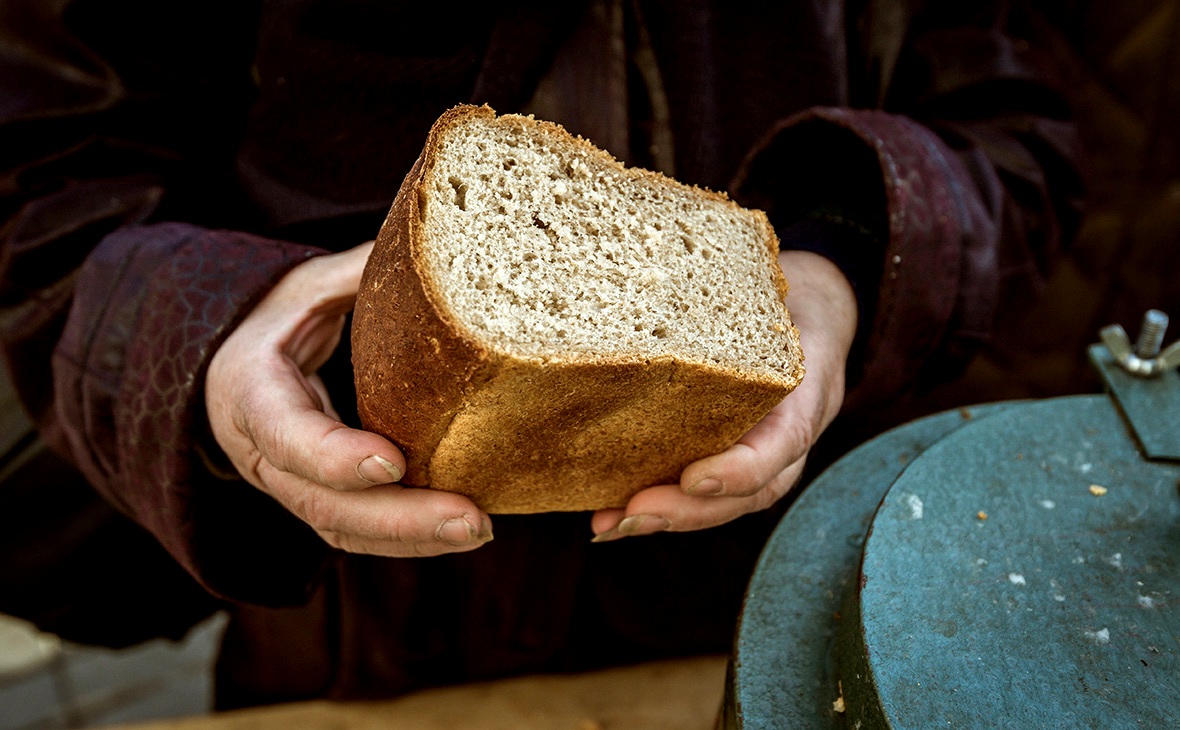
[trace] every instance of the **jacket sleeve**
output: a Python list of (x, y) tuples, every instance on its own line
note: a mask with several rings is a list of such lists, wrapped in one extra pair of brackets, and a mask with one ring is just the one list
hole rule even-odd
[(970, 18), (947, 8), (921, 13), (920, 3), (873, 2), (894, 8), (905, 23), (884, 23), (874, 32), (871, 14), (859, 55), (876, 74), (863, 73), (849, 93), (860, 105), (811, 109), (782, 122), (750, 156), (735, 186), (739, 197), (766, 208), (788, 247), (819, 248), (848, 272), (860, 298), (862, 320), (850, 372), (849, 407), (880, 404), (914, 388), (954, 376), (991, 331), (1000, 302), (1026, 301), (1038, 291), (1076, 222), (1082, 190), (1074, 132), (1065, 103), (1055, 89), (1051, 67), (1028, 40), (1011, 34), (1020, 26), (1014, 14), (979, 9), (989, 3), (968, 3)]
[[(249, 84), (241, 54), (244, 38), (227, 36), (226, 3), (213, 3), (188, 16), (186, 4), (142, 4), (140, 11), (157, 14), (159, 36), (134, 35), (124, 18), (88, 18), (88, 5), (14, 0), (0, 7), (0, 248), (0, 327), (6, 360), (20, 398), (46, 440), (78, 466), (99, 492), (147, 529), (212, 592), (228, 597), (272, 603), (297, 600), (309, 587), (327, 551), (312, 532), (244, 482), (217, 468), (204, 410), (203, 379), (209, 359), (233, 327), (289, 268), (317, 253), (316, 249), (238, 232), (218, 224), (234, 221), (228, 178), (235, 128)], [(209, 48), (229, 49), (227, 58), (207, 52)]]

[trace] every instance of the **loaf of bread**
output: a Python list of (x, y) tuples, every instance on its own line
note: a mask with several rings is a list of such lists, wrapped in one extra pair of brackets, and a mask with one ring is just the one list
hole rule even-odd
[(683, 467), (695, 460), (725, 450), (791, 391), (804, 376), (798, 336), (783, 301), (788, 287), (776, 260), (777, 240), (764, 214), (742, 208), (722, 195), (684, 185), (657, 173), (625, 167), (608, 154), (554, 124), (514, 115), (498, 116), (488, 107), (463, 106), (448, 111), (433, 125), (422, 153), (396, 197), (364, 272), (354, 317), (353, 354), (359, 410), (365, 428), (387, 437), (402, 449), (409, 465), (402, 483), (463, 493), (491, 514), (584, 510), (621, 506), (647, 485), (677, 483)]

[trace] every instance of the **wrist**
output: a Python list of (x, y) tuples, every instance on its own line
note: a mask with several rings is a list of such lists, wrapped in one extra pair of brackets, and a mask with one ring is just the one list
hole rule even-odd
[(839, 266), (825, 256), (811, 251), (793, 250), (779, 252), (778, 261), (789, 283), (787, 303), (797, 326), (823, 324), (836, 339), (850, 347), (856, 332), (858, 320), (857, 298), (852, 283)]

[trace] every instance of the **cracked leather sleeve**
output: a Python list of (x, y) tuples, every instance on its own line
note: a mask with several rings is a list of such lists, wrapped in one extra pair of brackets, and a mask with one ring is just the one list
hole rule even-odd
[(107, 236), (80, 269), (66, 326), (53, 357), (53, 378), (63, 447), (101, 493), (150, 532), (210, 591), (225, 598), (264, 603), (284, 603), (301, 599), (314, 583), (328, 549), (312, 531), (247, 482), (211, 468), (218, 455), (208, 432), (203, 393), (204, 373), (218, 346), (256, 301), (289, 269), (318, 250), (237, 232), (208, 230), (186, 224), (164, 223), (122, 228)]

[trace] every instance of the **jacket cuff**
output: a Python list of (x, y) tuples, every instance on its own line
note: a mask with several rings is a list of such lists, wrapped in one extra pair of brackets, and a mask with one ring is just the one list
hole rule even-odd
[(53, 362), (57, 405), (67, 450), (100, 492), (154, 535), (172, 555), (212, 593), (230, 599), (276, 604), (301, 600), (311, 588), (327, 555), (327, 547), (312, 530), (242, 479), (218, 476), (209, 459), (217, 451), (210, 438), (204, 403), (204, 378), (210, 359), (234, 327), (290, 268), (316, 254), (318, 250), (237, 232), (213, 231), (179, 223), (123, 228), (104, 239), (79, 272), (73, 305)]
[(865, 246), (866, 237), (845, 237), (841, 253), (833, 258), (844, 271), (855, 271), (858, 296), (872, 299), (862, 310), (871, 312), (861, 360), (850, 374), (849, 406), (853, 407), (895, 397), (929, 374), (932, 362), (945, 366), (947, 354), (965, 352), (986, 330), (996, 307), (995, 257), (998, 229), (980, 190), (998, 188), (989, 165), (968, 165), (928, 128), (908, 118), (879, 111), (817, 107), (787, 120), (772, 132), (747, 161), (736, 183), (737, 194), (765, 210), (779, 229), (805, 219), (813, 210), (834, 210), (863, 229), (880, 234), (880, 244)]

